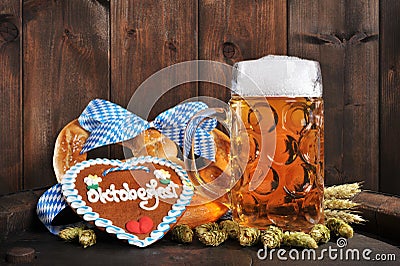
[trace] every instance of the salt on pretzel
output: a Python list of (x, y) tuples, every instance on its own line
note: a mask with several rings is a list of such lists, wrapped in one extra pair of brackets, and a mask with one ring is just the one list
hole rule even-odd
[[(77, 119), (75, 119), (65, 126), (58, 135), (55, 145), (53, 159), (53, 165), (56, 176), (58, 182), (62, 181), (62, 177), (68, 169), (77, 163), (86, 160), (88, 154), (79, 154), (83, 146), (90, 134), (81, 127)], [(119, 144), (129, 148), (134, 156), (149, 155), (154, 157), (165, 158), (182, 165), (182, 161), (178, 157), (178, 150), (176, 144), (171, 140), (155, 129), (147, 129), (136, 137), (131, 140), (119, 143)], [(229, 158), (230, 140), (225, 134), (217, 129), (214, 129), (211, 133), (214, 139), (216, 150), (215, 163), (211, 163), (210, 166), (206, 168), (202, 171), (208, 175), (218, 176), (218, 173), (223, 171), (227, 167)]]
[(53, 166), (58, 183), (61, 182), (63, 176), (68, 169), (74, 165), (82, 161), (86, 160), (88, 154), (80, 154), (80, 152), (88, 137), (89, 137), (89, 133), (81, 127), (77, 119), (75, 119), (66, 125), (61, 131), (58, 136), (56, 140), (53, 157)]
[[(59, 134), (56, 141), (53, 158), (53, 166), (58, 182), (61, 182), (63, 176), (68, 169), (79, 162), (86, 160), (87, 154), (79, 154), (83, 146), (90, 134), (80, 126), (78, 120), (75, 119), (64, 127)], [(130, 149), (134, 156), (148, 155), (161, 158), (166, 158), (176, 163), (183, 165), (183, 163), (178, 157), (178, 150), (175, 143), (155, 129), (147, 129), (132, 140), (126, 141), (119, 144)], [(213, 222), (217, 220), (228, 211), (228, 207), (223, 204), (220, 199), (209, 201), (195, 192), (191, 206), (187, 207), (185, 212), (176, 224), (186, 224), (193, 228), (204, 223)], [(230, 145), (230, 140), (225, 134), (215, 128), (212, 132), (216, 147), (216, 161), (211, 163), (205, 168), (199, 171), (201, 175), (207, 181), (212, 181), (221, 174), (228, 164), (228, 157)], [(224, 202), (228, 202), (225, 198)]]

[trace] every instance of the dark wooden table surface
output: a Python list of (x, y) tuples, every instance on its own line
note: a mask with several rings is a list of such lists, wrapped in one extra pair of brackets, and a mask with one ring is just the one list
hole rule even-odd
[[(355, 265), (373, 264), (378, 265), (399, 265), (400, 251), (398, 247), (361, 234), (355, 234), (354, 238), (350, 239), (347, 246), (343, 250), (343, 254), (349, 249), (358, 249), (361, 257), (362, 251), (367, 248), (373, 250), (369, 255), (372, 259), (377, 254), (394, 254), (396, 261), (366, 261), (362, 259), (357, 261), (340, 259), (330, 260), (328, 252), (325, 252), (324, 260), (290, 260), (288, 248), (286, 253), (287, 261), (280, 261), (275, 253), (272, 260), (260, 260), (256, 255), (260, 247), (241, 247), (237, 242), (228, 241), (218, 247), (207, 247), (196, 241), (189, 245), (182, 245), (174, 243), (166, 237), (153, 245), (143, 249), (134, 247), (105, 234), (98, 234), (98, 244), (85, 249), (74, 243), (67, 243), (46, 232), (40, 232), (21, 232), (10, 237), (0, 244), (1, 257), (0, 264), (6, 264), (6, 251), (13, 247), (29, 247), (35, 249), (36, 257), (31, 264), (36, 265), (257, 265), (261, 264), (278, 265), (284, 264), (297, 265), (331, 265), (344, 263)], [(321, 254), (322, 249), (337, 248), (337, 243), (333, 240), (328, 243), (320, 246), (316, 251), (317, 257)]]

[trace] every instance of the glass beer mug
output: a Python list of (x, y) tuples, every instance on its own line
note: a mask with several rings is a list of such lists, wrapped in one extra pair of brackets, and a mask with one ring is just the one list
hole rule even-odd
[[(233, 219), (243, 226), (256, 227), (261, 229), (273, 224), (289, 230), (308, 230), (315, 224), (323, 221), (324, 158), (323, 153), (323, 108), (321, 75), (318, 62), (283, 56), (268, 56), (257, 60), (239, 62), (234, 65), (232, 95), (227, 108), (210, 108), (196, 115), (189, 124), (188, 128), (197, 126), (200, 120), (213, 118), (218, 120), (229, 131), (231, 143), (229, 166), (221, 180), (208, 184), (199, 172), (196, 162), (185, 157), (185, 163), (189, 170), (194, 170), (194, 182), (201, 185), (200, 191), (209, 195), (213, 193), (217, 196), (228, 193)], [(186, 146), (191, 147), (194, 133), (187, 130), (185, 140), (190, 143)]]

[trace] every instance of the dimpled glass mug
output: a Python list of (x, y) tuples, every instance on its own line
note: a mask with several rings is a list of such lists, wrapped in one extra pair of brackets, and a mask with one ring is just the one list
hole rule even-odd
[[(202, 185), (201, 191), (209, 195), (213, 193), (219, 196), (228, 192), (234, 220), (245, 226), (263, 228), (271, 224), (290, 230), (309, 230), (313, 225), (322, 221), (323, 217), (324, 158), (323, 153), (323, 108), (321, 75), (318, 62), (283, 56), (267, 56), (257, 60), (239, 62), (234, 65), (232, 93), (228, 108), (210, 108), (196, 115), (189, 124), (188, 128), (198, 126), (200, 120), (215, 118), (230, 132), (231, 145), (229, 170), (224, 171), (225, 175), (211, 184), (204, 181), (194, 160), (185, 157), (185, 164), (188, 169), (194, 171), (194, 183)], [(187, 130), (185, 140), (190, 142), (186, 146), (191, 147), (195, 130)]]

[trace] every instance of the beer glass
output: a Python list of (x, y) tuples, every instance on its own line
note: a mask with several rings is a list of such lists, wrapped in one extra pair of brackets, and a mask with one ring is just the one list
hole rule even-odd
[[(261, 228), (273, 224), (289, 230), (308, 230), (315, 224), (323, 221), (323, 193), (324, 181), (322, 81), (318, 62), (283, 56), (269, 56), (256, 60), (238, 62), (234, 66), (232, 93), (228, 108), (210, 109), (194, 117), (188, 127), (195, 127), (201, 119), (215, 118), (229, 130), (231, 143), (230, 165), (223, 180), (209, 186), (198, 173), (196, 163), (185, 158), (186, 166), (195, 171), (194, 178), (198, 184), (204, 184), (202, 190), (221, 194), (227, 192), (230, 198), (230, 205), (233, 217), (240, 225)], [(185, 141), (189, 142), (188, 147), (192, 146), (193, 130), (187, 134)]]

